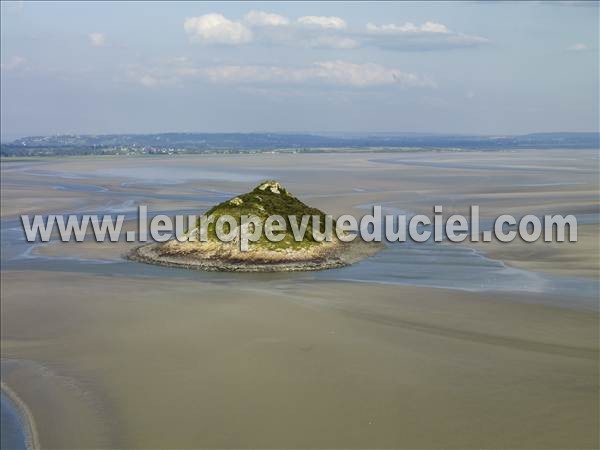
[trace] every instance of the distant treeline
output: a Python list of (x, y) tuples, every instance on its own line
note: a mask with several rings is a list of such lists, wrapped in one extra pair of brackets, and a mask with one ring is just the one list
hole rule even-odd
[(396, 149), (451, 149), (484, 150), (519, 149), (598, 148), (600, 145), (600, 133), (541, 133), (511, 136), (483, 136), (404, 133), (397, 134), (393, 133), (317, 134), (251, 133), (162, 133), (158, 134), (85, 135), (38, 136), (22, 138), (0, 146), (1, 156), (116, 155), (199, 153), (215, 152), (228, 153), (275, 151), (319, 152), (332, 150), (343, 151), (356, 151), (362, 149), (392, 151)]

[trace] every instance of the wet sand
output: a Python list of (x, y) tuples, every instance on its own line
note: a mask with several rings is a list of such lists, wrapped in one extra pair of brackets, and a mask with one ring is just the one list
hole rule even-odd
[[(559, 298), (567, 307), (556, 308), (548, 304), (552, 294), (452, 290), (286, 276), (225, 278), (175, 272), (142, 266), (127, 272), (121, 264), (104, 264), (102, 273), (78, 260), (119, 261), (136, 243), (84, 243), (38, 245), (32, 253), (46, 258), (11, 260), (4, 243), (1, 291), (2, 378), (28, 406), (36, 420), (42, 448), (442, 448), (598, 448), (598, 311), (569, 309), (569, 298)], [(502, 213), (571, 214), (592, 218), (599, 210), (597, 151), (382, 155), (247, 155), (164, 158), (71, 158), (28, 163), (2, 163), (2, 220), (10, 220), (22, 212), (54, 213), (132, 210), (139, 202), (150, 203), (154, 211), (206, 209), (221, 191), (225, 199), (256, 184), (234, 174), (241, 173), (252, 179), (277, 178), (302, 199), (331, 214), (365, 214), (364, 207), (376, 203), (415, 213), (430, 213), (434, 204), (443, 204), (445, 213), (468, 212), (469, 204), (480, 204), (484, 220)], [(472, 246), (499, 261), (551, 277), (597, 280), (597, 224), (579, 226), (582, 239), (576, 244), (541, 246), (516, 242), (506, 245)], [(153, 172), (137, 171), (150, 165), (174, 176), (185, 169), (183, 182), (143, 179)], [(202, 178), (206, 172), (219, 173), (234, 171), (229, 179)]]
[(7, 385), (3, 382), (1, 382), (1, 387), (2, 395), (6, 397), (10, 403), (10, 407), (14, 410), (14, 414), (18, 415), (19, 426), (20, 430), (24, 436), (24, 444), (27, 450), (36, 450), (41, 448), (37, 431), (37, 428), (34, 417), (29, 408), (16, 393)]
[[(144, 448), (336, 447), (453, 448), (495, 447), (556, 448), (592, 448), (597, 446), (598, 334), (597, 315), (519, 303), (518, 298), (366, 284), (316, 283), (309, 286), (286, 283), (225, 286), (213, 283), (38, 273), (33, 284), (29, 273), (7, 272), (3, 274), (2, 323), (3, 357), (38, 362), (45, 370), (29, 369), (29, 378), (8, 379), (30, 405), (40, 426), (40, 440), (45, 448), (76, 446)], [(57, 417), (60, 405), (78, 416)], [(38, 383), (49, 376), (64, 383)]]
[(577, 242), (546, 242), (538, 241), (530, 243), (520, 240), (516, 240), (507, 245), (496, 240), (471, 245), (492, 258), (501, 260), (507, 264), (524, 269), (561, 275), (566, 275), (591, 278), (596, 279), (600, 278), (600, 226), (596, 225), (579, 225)]

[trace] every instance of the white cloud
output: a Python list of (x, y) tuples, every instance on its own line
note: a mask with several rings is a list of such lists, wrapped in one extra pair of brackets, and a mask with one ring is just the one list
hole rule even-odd
[(321, 48), (321, 47), (326, 48), (349, 49), (360, 47), (360, 43), (354, 39), (348, 37), (331, 35), (319, 35), (312, 37), (306, 37), (299, 42), (303, 44), (308, 47)]
[(255, 10), (249, 12), (244, 16), (244, 20), (251, 26), (284, 26), (289, 25), (290, 22), (288, 18), (277, 14), (260, 11), (253, 11)]
[(299, 18), (297, 23), (291, 23), (289, 19), (277, 14), (261, 11), (250, 11), (244, 16), (243, 23), (231, 20), (220, 14), (208, 14), (203, 16), (185, 19), (184, 28), (191, 40), (196, 42), (228, 44), (244, 44), (251, 41), (266, 44), (274, 44), (315, 48), (332, 48), (345, 49), (359, 47), (360, 43), (354, 38), (343, 33), (346, 23), (338, 17), (328, 17), (308, 16)]
[(147, 75), (144, 75), (139, 78), (139, 82), (144, 86), (148, 87), (152, 87), (156, 86), (160, 84), (160, 80), (150, 75), (146, 74)]
[(186, 79), (200, 79), (215, 83), (226, 83), (248, 85), (266, 85), (270, 87), (286, 85), (324, 85), (347, 86), (359, 88), (372, 86), (397, 85), (404, 87), (435, 87), (435, 83), (431, 80), (413, 73), (405, 72), (398, 69), (372, 63), (361, 64), (338, 60), (315, 62), (308, 66), (295, 67), (289, 66), (263, 65), (223, 65), (204, 67), (164, 65), (148, 70), (138, 67), (130, 69), (130, 77), (144, 86), (153, 87), (164, 84), (175, 84)]
[(437, 33), (447, 33), (449, 32), (448, 28), (444, 25), (439, 23), (428, 21), (423, 24), (422, 24), (420, 28), (422, 32)]
[(191, 41), (209, 44), (229, 44), (238, 45), (252, 42), (258, 45), (282, 45), (294, 47), (350, 49), (366, 46), (374, 46), (388, 50), (405, 51), (440, 50), (478, 46), (489, 42), (486, 38), (469, 35), (451, 30), (444, 24), (434, 21), (426, 21), (419, 25), (409, 22), (401, 24), (389, 24), (377, 25), (369, 22), (362, 30), (347, 29), (347, 24), (342, 18), (333, 16), (303, 16), (293, 21), (281, 15), (269, 12), (252, 10), (247, 13), (241, 21), (230, 20), (221, 14), (215, 13), (188, 18), (184, 22), (184, 29)]
[(126, 69), (126, 76), (132, 81), (148, 88), (153, 88), (170, 85), (171, 86), (178, 85), (182, 78), (176, 74), (179, 67), (188, 61), (178, 57), (166, 59), (158, 65), (154, 67), (148, 68), (138, 64), (129, 65)]
[(208, 43), (229, 44), (234, 44), (234, 45), (247, 43), (251, 41), (253, 37), (252, 31), (240, 22), (235, 22), (228, 19), (221, 14), (214, 13), (201, 16), (188, 18), (184, 22), (184, 30), (192, 41)]
[(368, 32), (376, 34), (378, 33), (385, 34), (421, 33), (439, 33), (446, 34), (450, 32), (444, 24), (428, 21), (419, 26), (415, 25), (411, 22), (407, 22), (401, 25), (391, 24), (382, 25), (378, 26), (371, 23), (368, 23), (366, 27)]
[(416, 25), (410, 22), (402, 24), (392, 24), (376, 25), (369, 22), (366, 26), (366, 32), (364, 36), (364, 43), (387, 49), (404, 50), (436, 50), (466, 47), (470, 47), (484, 44), (490, 42), (485, 38), (452, 31), (445, 25), (441, 23), (430, 21), (426, 21), (420, 25)]
[(342, 19), (338, 17), (332, 16), (328, 17), (324, 16), (304, 16), (297, 19), (298, 23), (304, 26), (321, 28), (328, 29), (345, 29), (347, 26), (346, 22)]
[(88, 35), (88, 39), (91, 46), (96, 47), (101, 47), (105, 45), (106, 43), (106, 38), (104, 34), (99, 32), (93, 32), (89, 34)]
[(568, 47), (567, 50), (572, 51), (583, 51), (588, 50), (588, 46), (586, 44), (582, 43), (577, 43)]
[(190, 58), (186, 56), (177, 56), (175, 57), (169, 58), (168, 61), (169, 62), (173, 64), (185, 64), (190, 63)]
[(487, 38), (459, 33), (449, 36), (445, 39), (445, 43), (447, 47), (467, 47), (479, 45), (486, 44), (490, 42)]
[(404, 86), (422, 87), (426, 86), (433, 87), (434, 83), (432, 81), (424, 79), (412, 73), (408, 73), (392, 68), (373, 63), (359, 64), (337, 60), (315, 63), (313, 69), (308, 69), (308, 76), (336, 84), (360, 87), (376, 85), (397, 84)]
[(22, 66), (26, 63), (26, 59), (24, 57), (18, 56), (13, 56), (5, 63), (0, 64), (0, 69), (4, 71), (7, 71), (14, 70)]

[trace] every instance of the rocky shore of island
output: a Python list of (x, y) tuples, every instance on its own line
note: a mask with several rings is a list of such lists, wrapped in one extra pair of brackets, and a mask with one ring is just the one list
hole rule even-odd
[(281, 272), (314, 271), (344, 267), (355, 263), (375, 254), (384, 248), (382, 244), (362, 241), (358, 239), (349, 243), (335, 242), (325, 242), (309, 249), (299, 250), (273, 250), (257, 249), (241, 252), (235, 246), (223, 244), (209, 243), (181, 243), (175, 240), (164, 243), (152, 243), (135, 248), (127, 255), (128, 259), (139, 262), (166, 266), (209, 271), (244, 272)]
[[(206, 214), (216, 220), (226, 215), (237, 224), (233, 230), (234, 239), (227, 242), (219, 239), (214, 226), (206, 228), (203, 234), (201, 221), (177, 238), (161, 243), (146, 244), (133, 250), (127, 255), (128, 259), (140, 262), (208, 271), (251, 272), (274, 272), (313, 271), (343, 267), (355, 263), (376, 253), (385, 247), (380, 243), (367, 242), (356, 236), (349, 242), (331, 234), (327, 239), (320, 225), (326, 222), (326, 214), (319, 209), (306, 205), (275, 180), (267, 180), (257, 186), (250, 192), (236, 196), (211, 208)], [(242, 222), (240, 218), (254, 216), (259, 221), (254, 226), (261, 230), (269, 218), (278, 217), (285, 222), (279, 238), (270, 240), (260, 236), (243, 246), (242, 237), (248, 234), (250, 225)], [(310, 226), (305, 222), (305, 232), (298, 238), (290, 229), (292, 219), (296, 220), (301, 217), (313, 219)], [(331, 226), (335, 228), (335, 221), (331, 217)]]

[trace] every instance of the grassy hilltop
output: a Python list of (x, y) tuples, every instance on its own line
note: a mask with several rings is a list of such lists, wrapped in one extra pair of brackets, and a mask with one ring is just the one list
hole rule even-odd
[[(270, 242), (263, 233), (259, 241), (251, 243), (251, 247), (271, 250), (284, 249), (300, 250), (315, 245), (321, 245), (313, 238), (313, 216), (319, 217), (318, 231), (325, 232), (325, 213), (317, 208), (310, 207), (297, 198), (278, 182), (273, 180), (269, 180), (260, 184), (250, 192), (240, 195), (216, 205), (207, 212), (205, 216), (212, 216), (216, 219), (208, 227), (208, 240), (217, 240), (215, 229), (215, 224), (218, 218), (224, 215), (234, 216), (239, 226), (242, 215), (258, 217), (264, 225), (266, 218), (276, 215), (283, 217), (286, 225), (285, 237), (279, 242)], [(289, 216), (294, 216), (296, 220), (291, 219), (300, 227), (303, 216), (311, 216), (302, 241), (298, 242), (294, 238), (292, 226)], [(200, 226), (199, 219), (196, 226)], [(335, 220), (332, 225), (335, 227)]]
[[(270, 272), (275, 271), (301, 271), (331, 269), (349, 265), (375, 254), (383, 248), (382, 244), (364, 242), (360, 238), (348, 243), (339, 240), (333, 232), (330, 240), (325, 239), (327, 215), (322, 211), (307, 205), (295, 197), (277, 181), (269, 180), (262, 183), (248, 193), (234, 197), (211, 208), (204, 217), (214, 217), (206, 229), (202, 228), (203, 218), (197, 220), (196, 227), (187, 231), (184, 236), (161, 243), (148, 244), (133, 250), (129, 255), (130, 259), (147, 263), (212, 271)], [(234, 238), (228, 242), (220, 241), (215, 230), (217, 220), (226, 214), (236, 220)], [(267, 218), (280, 215), (281, 225), (285, 222), (285, 231), (273, 230), (274, 235), (284, 237), (274, 243), (267, 238), (264, 229)], [(256, 217), (263, 232), (254, 236), (255, 242), (248, 239), (248, 235), (253, 235), (255, 230), (252, 223), (242, 223), (241, 216)], [(225, 221), (223, 232), (228, 235), (231, 231)], [(206, 231), (206, 240), (200, 240), (201, 229)], [(331, 231), (335, 230), (335, 221), (331, 219)], [(295, 234), (301, 239), (295, 240)]]

